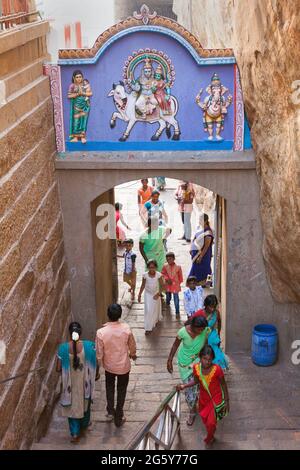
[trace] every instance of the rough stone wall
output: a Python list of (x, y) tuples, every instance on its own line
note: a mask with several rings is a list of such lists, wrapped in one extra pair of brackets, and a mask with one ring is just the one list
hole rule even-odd
[(54, 172), (55, 141), (52, 110), (48, 77), (43, 75), (43, 61), (47, 57), (46, 37), (49, 27), (48, 22), (37, 22), (1, 34), (0, 39), (0, 80), (1, 85), (0, 114), (0, 327), (0, 340), (6, 344), (6, 363), (0, 366), (0, 380), (40, 367), (38, 372), (0, 385), (0, 449), (28, 448), (33, 440), (45, 430), (56, 394), (57, 374), (54, 369), (56, 348), (64, 336), (70, 317), (70, 292), (63, 243), (63, 225), (57, 185)]
[(291, 1), (282, 0), (194, 0), (174, 0), (173, 8), (178, 17), (178, 22), (191, 29), (205, 47), (233, 47), (240, 71), (246, 110), (251, 128), (251, 134), (257, 160), (257, 168), (260, 184), (262, 225), (264, 234), (263, 253), (273, 298), (279, 302), (300, 302), (300, 229), (299, 153), (300, 147), (300, 81), (300, 71), (299, 67), (300, 57), (300, 0)]

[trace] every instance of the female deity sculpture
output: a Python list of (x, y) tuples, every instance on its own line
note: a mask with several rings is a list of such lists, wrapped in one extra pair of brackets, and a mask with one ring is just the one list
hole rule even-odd
[(227, 98), (224, 97), (225, 93), (229, 91), (226, 87), (222, 85), (219, 76), (215, 73), (211, 80), (211, 84), (206, 89), (208, 95), (202, 103), (200, 98), (203, 91), (202, 88), (196, 98), (196, 102), (203, 111), (203, 123), (205, 132), (209, 133), (208, 140), (213, 140), (214, 123), (216, 125), (216, 140), (223, 140), (220, 134), (224, 127), (224, 120), (228, 108), (232, 102), (232, 96), (228, 94)]
[(152, 84), (152, 90), (160, 108), (164, 115), (170, 114), (170, 88), (167, 83), (164, 79), (162, 66), (159, 64), (156, 69), (154, 76), (154, 80)]
[(69, 88), (68, 93), (68, 97), (71, 101), (70, 118), (70, 142), (76, 142), (81, 141), (82, 143), (86, 143), (86, 136), (88, 120), (91, 105), (90, 100), (92, 93), (91, 87), (88, 80), (84, 78), (82, 73), (79, 69), (73, 72), (72, 83)]

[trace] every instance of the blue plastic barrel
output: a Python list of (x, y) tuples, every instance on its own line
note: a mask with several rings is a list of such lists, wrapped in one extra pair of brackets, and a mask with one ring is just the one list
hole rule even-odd
[(259, 366), (268, 366), (272, 365), (276, 362), (277, 356), (278, 334), (276, 327), (272, 325), (268, 324), (260, 324), (253, 327), (252, 340), (252, 359), (253, 363)]

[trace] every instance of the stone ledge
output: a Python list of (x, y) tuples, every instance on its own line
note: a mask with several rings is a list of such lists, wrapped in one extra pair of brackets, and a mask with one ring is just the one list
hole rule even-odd
[(21, 69), (9, 74), (5, 77), (3, 77), (3, 84), (4, 88), (3, 103), (5, 99), (5, 101), (12, 95), (36, 80), (43, 75), (43, 63), (46, 58), (46, 55), (44, 58), (40, 58), (22, 68)]
[(0, 55), (10, 50), (15, 49), (22, 46), (28, 42), (40, 37), (48, 35), (47, 34), (50, 30), (50, 26), (48, 21), (44, 20), (20, 26), (17, 28), (0, 34)]
[(111, 170), (158, 169), (162, 170), (167, 169), (182, 169), (187, 170), (192, 169), (199, 170), (203, 169), (208, 170), (256, 170), (255, 154), (253, 150), (241, 152), (194, 152), (188, 151), (184, 152), (168, 152), (164, 151), (152, 152), (89, 152), (85, 154), (80, 154), (76, 152), (71, 152), (58, 155), (55, 161), (55, 166), (57, 170)]
[(12, 94), (4, 105), (0, 107), (1, 111), (0, 122), (0, 133), (7, 131), (19, 121), (19, 119), (31, 112), (42, 102), (47, 99), (50, 93), (49, 80), (47, 76), (40, 76), (40, 77), (22, 89)]

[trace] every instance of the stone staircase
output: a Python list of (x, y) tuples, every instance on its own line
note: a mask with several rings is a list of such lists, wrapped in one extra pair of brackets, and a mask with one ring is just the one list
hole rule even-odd
[[(163, 320), (150, 337), (144, 335), (143, 314), (144, 305), (134, 302), (126, 311), (125, 321), (131, 326), (137, 342), (138, 358), (132, 368), (125, 406), (126, 423), (119, 429), (112, 423), (107, 423), (105, 418), (106, 408), (104, 376), (97, 382), (95, 399), (92, 410), (92, 426), (87, 430), (86, 434), (76, 446), (70, 443), (69, 432), (66, 418), (60, 417), (60, 406), (56, 406), (48, 432), (45, 437), (33, 446), (34, 450), (86, 449), (103, 450), (115, 449), (124, 450), (145, 422), (151, 418), (161, 402), (180, 380), (174, 360), (174, 372), (171, 376), (166, 369), (167, 358), (177, 332), (184, 325), (185, 317), (183, 306), (181, 302), (181, 318), (176, 320), (173, 304), (169, 310), (164, 308)], [(231, 401), (231, 411), (228, 417), (219, 423), (214, 449), (300, 449), (300, 383), (300, 378), (295, 376), (295, 370), (281, 364), (266, 368), (259, 368), (252, 363), (250, 357), (244, 354), (231, 354), (230, 359), (230, 370), (226, 375)], [(187, 406), (182, 395), (181, 433), (174, 443), (174, 448), (180, 450), (191, 449), (204, 450), (203, 439), (205, 435), (205, 428), (198, 416), (192, 428), (185, 425), (188, 413)], [(175, 252), (177, 261), (183, 268), (185, 278), (189, 269), (188, 245), (178, 240), (173, 233), (168, 243), (169, 249)], [(163, 195), (167, 202), (168, 210), (176, 210), (172, 194), (167, 192)], [(139, 255), (137, 259), (138, 281), (139, 286), (144, 267), (143, 261)], [(121, 292), (124, 304), (129, 305), (129, 295)], [(135, 199), (136, 187), (125, 191), (131, 191), (128, 197)], [(125, 219), (131, 226), (135, 211)], [(119, 274), (119, 285), (122, 285), (121, 264)], [(124, 201), (124, 195), (117, 194), (116, 199)], [(138, 251), (138, 244), (136, 240), (134, 249)]]
[[(98, 383), (92, 413), (92, 425), (76, 447), (69, 442), (67, 419), (60, 417), (60, 406), (56, 406), (48, 433), (41, 441), (33, 446), (33, 450), (66, 450), (81, 449), (106, 450), (113, 449), (124, 450), (141, 426), (151, 417), (161, 401), (179, 381), (177, 371), (171, 376), (166, 370), (166, 359), (177, 331), (185, 319), (176, 320), (174, 313), (165, 311), (163, 321), (152, 336), (145, 337), (143, 327), (143, 306), (134, 303), (127, 319), (135, 335), (138, 345), (138, 359), (132, 369), (125, 408), (127, 421), (122, 428), (116, 428), (113, 423), (107, 423), (105, 419), (105, 388), (103, 375)], [(250, 357), (243, 354), (234, 354), (230, 356), (231, 365), (230, 370), (226, 375), (231, 401), (231, 411), (229, 416), (218, 424), (217, 437), (214, 449), (300, 449), (300, 417), (296, 405), (300, 400), (299, 379), (291, 382), (289, 374), (293, 373), (279, 364), (269, 368), (260, 368), (252, 364)], [(182, 408), (181, 435), (175, 442), (174, 449), (204, 449), (203, 440), (206, 431), (199, 417), (191, 427), (186, 426), (187, 409), (182, 396)]]

